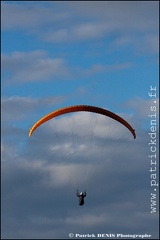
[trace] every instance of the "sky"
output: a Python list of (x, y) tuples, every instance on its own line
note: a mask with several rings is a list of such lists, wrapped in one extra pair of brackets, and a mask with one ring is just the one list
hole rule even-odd
[[(159, 126), (158, 122), (159, 106), (159, 61), (159, 1), (1, 1), (1, 108), (1, 181), (2, 239), (45, 239), (96, 238), (127, 239), (137, 238), (158, 239), (158, 170), (159, 144), (158, 140)], [(45, 123), (35, 130), (32, 136), (28, 137), (29, 131), (33, 124), (48, 113), (71, 105), (90, 105), (108, 109), (126, 120), (135, 130), (137, 139), (134, 139), (130, 131), (119, 123), (108, 117), (93, 113), (81, 112), (60, 116)], [(79, 206), (76, 194), (77, 187), (79, 191), (88, 190), (84, 206)]]

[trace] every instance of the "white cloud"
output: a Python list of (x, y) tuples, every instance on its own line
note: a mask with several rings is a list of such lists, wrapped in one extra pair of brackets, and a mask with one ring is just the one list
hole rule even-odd
[(51, 58), (47, 56), (47, 52), (39, 50), (36, 51), (28, 52), (14, 52), (10, 54), (2, 54), (2, 76), (6, 83), (10, 84), (19, 83), (39, 82), (42, 81), (44, 82), (49, 81), (63, 80), (76, 79), (82, 77), (88, 77), (105, 72), (118, 71), (133, 67), (131, 62), (126, 62), (110, 64), (94, 64), (87, 67), (89, 68), (84, 68), (80, 66), (75, 66), (71, 68), (68, 64), (67, 61), (61, 58)]
[(118, 2), (80, 2), (46, 3), (45, 7), (42, 3), (32, 3), (18, 4), (2, 3), (2, 29), (7, 30), (11, 30), (18, 29), (23, 30), (27, 29), (27, 33), (36, 35), (41, 40), (54, 43), (65, 42), (73, 42), (106, 38), (113, 36), (113, 43), (118, 44), (119, 47), (128, 44), (135, 47), (137, 53), (142, 50), (139, 45), (143, 46), (143, 51), (152, 54), (158, 52), (158, 13), (157, 9), (158, 7), (156, 2), (139, 2), (135, 3), (122, 1)]
[(89, 68), (86, 70), (82, 70), (82, 75), (84, 72), (84, 75), (88, 76), (101, 73), (102, 72), (121, 71), (119, 70), (127, 69), (132, 67), (132, 63), (130, 62), (124, 62), (126, 63), (116, 64), (107, 65), (97, 64), (93, 65)]
[(78, 25), (74, 26), (72, 29), (72, 35), (73, 39), (83, 40), (88, 39), (93, 39), (100, 38), (105, 35), (106, 31), (106, 26), (102, 26), (104, 25), (100, 23), (94, 23), (88, 22), (90, 23), (85, 23)]
[[(79, 136), (84, 138), (88, 136), (88, 138), (95, 137), (99, 137), (103, 139), (107, 137), (109, 137), (115, 139), (117, 135), (118, 136), (123, 138), (125, 134), (128, 136), (130, 133), (128, 129), (126, 128), (120, 123), (116, 121), (111, 118), (98, 114), (92, 113), (82, 112), (78, 112), (76, 113), (62, 116), (59, 120), (55, 120), (48, 122), (47, 127), (48, 129), (52, 129), (53, 131), (57, 131), (60, 133), (69, 133), (74, 136)], [(117, 113), (119, 115), (126, 120), (130, 122), (133, 117), (134, 116), (128, 116), (123, 114)]]
[(43, 38), (45, 41), (50, 42), (62, 42), (68, 39), (68, 37), (69, 33), (68, 33), (67, 29), (60, 29), (56, 31), (51, 31), (47, 32)]
[[(159, 98), (157, 98), (157, 97), (153, 99), (154, 98), (150, 99), (143, 99), (139, 97), (136, 98), (131, 100), (129, 100), (127, 101), (125, 105), (125, 106), (129, 107), (128, 106), (135, 111), (137, 115), (137, 119), (141, 119), (146, 120), (146, 119), (148, 120), (149, 119), (148, 115), (154, 113), (155, 111), (158, 117), (159, 113)], [(154, 112), (153, 110), (151, 112), (151, 109), (153, 109), (153, 107), (154, 106)], [(149, 94), (149, 91), (148, 92)]]
[(33, 51), (28, 53), (24, 52), (14, 52), (10, 55), (5, 55), (7, 54), (2, 55), (2, 64), (3, 72), (7, 71), (10, 73), (6, 80), (10, 82), (11, 83), (17, 82), (21, 83), (33, 81), (45, 81), (49, 79), (54, 81), (55, 79), (60, 78), (66, 79), (69, 75), (69, 71), (67, 66), (64, 60), (60, 58), (49, 58), (46, 53), (45, 51)]
[(13, 121), (17, 120), (19, 121), (27, 117), (28, 118), (30, 118), (30, 115), (27, 114), (32, 113), (32, 115), (34, 110), (35, 112), (35, 109), (42, 109), (42, 105), (44, 108), (48, 106), (54, 105), (64, 100), (64, 97), (58, 96), (60, 97), (53, 97), (39, 98), (25, 97), (15, 96), (11, 96), (13, 97), (3, 98), (2, 99), (2, 118), (4, 122), (7, 121), (9, 121), (13, 123)]

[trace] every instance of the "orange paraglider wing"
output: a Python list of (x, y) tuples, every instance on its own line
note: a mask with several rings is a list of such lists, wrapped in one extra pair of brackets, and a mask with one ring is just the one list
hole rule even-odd
[(94, 106), (82, 105), (77, 105), (75, 106), (70, 106), (56, 110), (46, 115), (36, 122), (32, 127), (29, 132), (29, 136), (30, 138), (32, 134), (35, 130), (37, 128), (44, 123), (49, 120), (58, 116), (68, 113), (82, 111), (93, 112), (99, 114), (104, 115), (113, 119), (124, 125), (125, 127), (129, 129), (132, 134), (135, 140), (136, 136), (135, 131), (129, 123), (124, 120), (124, 119), (112, 112), (108, 110)]

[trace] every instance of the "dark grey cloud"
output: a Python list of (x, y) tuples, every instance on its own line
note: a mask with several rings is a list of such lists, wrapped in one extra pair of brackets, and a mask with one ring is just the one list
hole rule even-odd
[[(2, 219), (2, 238), (15, 238), (17, 239), (30, 238), (34, 239), (59, 238), (67, 239), (70, 232), (84, 234), (91, 233), (95, 234), (99, 233), (148, 234), (152, 234), (152, 239), (157, 238), (158, 227), (157, 226), (157, 214), (150, 214), (150, 164), (148, 158), (148, 140), (146, 137), (147, 133), (139, 127), (136, 140), (125, 142), (123, 135), (117, 137), (114, 135), (115, 125), (110, 125), (110, 131), (105, 127), (104, 120), (95, 118), (91, 120), (88, 116), (78, 114), (74, 118), (72, 115), (64, 118), (60, 118), (59, 121), (47, 123), (33, 134), (31, 138), (26, 140), (23, 146), (19, 145), (19, 139), (14, 138), (21, 133), (24, 139), (25, 132), (20, 130), (14, 133), (11, 128), (8, 134), (10, 141), (2, 142)], [(78, 199), (75, 194), (77, 185), (82, 191), (84, 186), (83, 182), (86, 178), (86, 172), (90, 171), (90, 181), (87, 190), (87, 195), (84, 206), (81, 209), (78, 204)], [(91, 156), (88, 154), (93, 131), (95, 137), (92, 141)], [(90, 160), (89, 169), (85, 162)], [(104, 130), (108, 136), (108, 140), (106, 141)], [(75, 127), (77, 118), (79, 128)], [(91, 129), (91, 124), (96, 127)], [(113, 137), (110, 139), (111, 133), (113, 133)], [(21, 151), (17, 151), (20, 147)], [(72, 128), (68, 125), (71, 124)]]

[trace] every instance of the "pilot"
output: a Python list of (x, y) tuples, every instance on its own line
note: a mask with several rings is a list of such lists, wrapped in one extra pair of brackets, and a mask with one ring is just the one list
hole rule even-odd
[(77, 194), (76, 194), (78, 198), (79, 196), (79, 204), (80, 206), (84, 205), (84, 197), (86, 197), (86, 189), (83, 194), (83, 192), (78, 193), (80, 192), (77, 190)]

